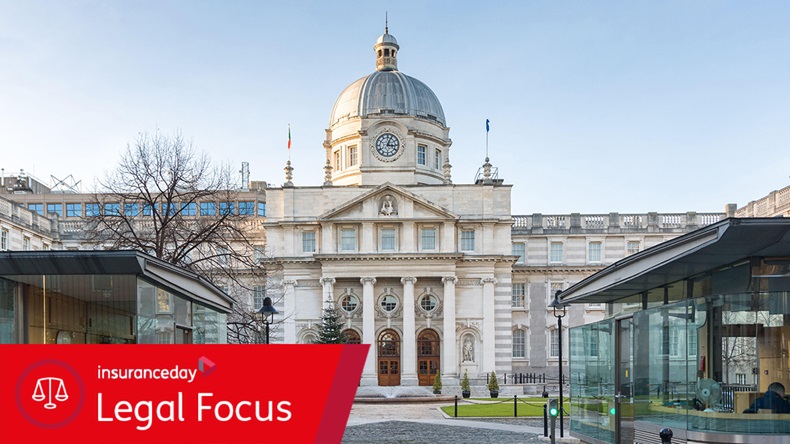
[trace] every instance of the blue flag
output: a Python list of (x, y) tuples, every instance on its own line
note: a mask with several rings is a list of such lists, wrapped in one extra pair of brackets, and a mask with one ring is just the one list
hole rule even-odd
[(486, 119), (486, 132), (488, 133), (490, 129), (489, 124), (489, 119)]

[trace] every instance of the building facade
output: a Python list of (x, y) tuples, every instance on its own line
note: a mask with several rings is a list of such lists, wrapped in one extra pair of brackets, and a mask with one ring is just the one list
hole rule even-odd
[[(373, 345), (363, 373), (364, 385), (431, 385), (438, 370), (448, 386), (465, 373), (481, 382), (485, 374), (544, 373), (557, 381), (560, 335), (567, 339), (567, 329), (560, 332), (549, 305), (557, 290), (562, 290), (622, 258), (725, 217), (725, 213), (621, 214), (511, 215), (511, 186), (496, 175), (496, 169), (486, 158), (474, 183), (454, 183), (450, 161), (452, 142), (441, 102), (426, 84), (396, 69), (401, 47), (386, 29), (373, 46), (376, 71), (350, 84), (339, 96), (331, 112), (322, 152), (325, 162), (321, 186), (297, 186), (289, 161), (283, 186), (273, 186), (243, 178), (235, 208), (252, 208), (248, 237), (266, 250), (266, 259), (277, 267), (275, 305), (283, 314), (271, 333), (276, 342), (309, 343), (315, 338), (325, 304), (335, 304), (343, 316), (347, 339)], [(83, 237), (88, 212), (106, 210), (93, 207), (94, 195), (76, 192), (58, 193), (22, 175), (4, 180), (3, 195), (13, 211), (52, 229), (41, 241), (56, 249), (94, 249)], [(578, 325), (604, 319), (604, 305), (571, 306), (564, 325)], [(265, 294), (248, 294), (253, 309)], [(113, 202), (113, 211), (124, 211), (124, 202)], [(564, 339), (564, 361), (567, 365), (567, 343)]]

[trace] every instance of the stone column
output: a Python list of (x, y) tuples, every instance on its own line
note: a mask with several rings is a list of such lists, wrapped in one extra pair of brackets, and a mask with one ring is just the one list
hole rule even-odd
[(363, 285), (363, 325), (362, 344), (370, 344), (370, 348), (363, 370), (361, 385), (368, 386), (378, 384), (376, 364), (376, 358), (375, 317), (374, 285), (377, 281), (374, 277), (364, 277), (359, 280)]
[(451, 382), (458, 378), (458, 372), (456, 334), (455, 284), (457, 283), (457, 277), (453, 276), (441, 278), (444, 285), (443, 322), (443, 326), (442, 369), (443, 381)]
[(415, 277), (405, 277), (400, 280), (403, 285), (403, 335), (402, 346), (401, 385), (408, 386), (414, 386), (418, 385), (418, 378), (416, 364), (416, 339), (414, 285), (417, 280)]
[(322, 316), (326, 308), (327, 301), (334, 302), (333, 291), (333, 286), (337, 281), (333, 278), (324, 277), (320, 279), (320, 282), (323, 286), (323, 290), (321, 304), (321, 311)]
[(497, 282), (495, 278), (491, 277), (480, 280), (483, 286), (483, 324), (482, 331), (483, 343), (482, 364), (483, 372), (488, 374), (495, 369), (495, 316), (494, 293), (494, 288)]
[(294, 288), (297, 283), (295, 280), (286, 280), (283, 281), (283, 300), (285, 320), (284, 321), (284, 343), (288, 344), (292, 344), (296, 343), (296, 330), (295, 313), (296, 309)]

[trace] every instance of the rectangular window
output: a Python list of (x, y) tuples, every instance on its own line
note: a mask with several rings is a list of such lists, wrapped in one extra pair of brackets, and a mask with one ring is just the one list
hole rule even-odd
[(67, 203), (66, 206), (66, 216), (69, 217), (82, 217), (82, 205), (79, 203)]
[(461, 230), (461, 251), (473, 252), (475, 248), (475, 230)]
[(358, 161), (358, 154), (357, 147), (355, 146), (350, 146), (352, 147), (348, 147), (347, 158), (347, 166), (349, 167), (356, 166)]
[(339, 150), (334, 153), (335, 163), (335, 171), (339, 171), (342, 170), (341, 159), (341, 153)]
[(220, 202), (220, 215), (230, 215), (235, 214), (235, 203), (233, 202)]
[(736, 373), (736, 384), (743, 385), (747, 384), (746, 379), (746, 374), (744, 373)]
[(550, 335), (550, 357), (555, 358), (559, 358), (559, 335), (557, 329), (552, 329)]
[(255, 203), (251, 201), (242, 201), (238, 202), (239, 211), (238, 215), (252, 215), (256, 214), (254, 209)]
[(561, 282), (552, 282), (550, 285), (550, 293), (548, 297), (548, 299), (549, 303), (554, 300), (557, 291), (562, 291), (563, 287), (563, 283)]
[(120, 214), (120, 204), (118, 203), (106, 203), (108, 204), (104, 204), (104, 214), (107, 216), (119, 216)]
[(314, 253), (316, 250), (316, 231), (302, 231), (302, 252), (307, 253)]
[(341, 251), (356, 251), (356, 230), (354, 229), (345, 228), (341, 230)]
[(636, 253), (639, 252), (640, 242), (636, 241), (628, 241), (627, 244), (627, 255), (631, 255)]
[(32, 211), (36, 212), (43, 216), (43, 204), (38, 203), (40, 204), (28, 204), (28, 208), (31, 212)]
[(99, 204), (91, 203), (85, 205), (85, 213), (86, 217), (96, 217), (100, 215), (101, 213), (101, 208)]
[(512, 256), (518, 256), (516, 263), (521, 264), (525, 264), (525, 243), (512, 243)]
[(512, 345), (512, 358), (526, 358), (526, 345), (525, 330), (516, 330), (513, 332)]
[(601, 258), (602, 242), (590, 242), (588, 245), (588, 262), (601, 262)]
[(563, 260), (563, 243), (559, 242), (552, 242), (550, 245), (550, 262), (555, 263), (561, 263)]
[(434, 154), (434, 163), (435, 169), (440, 169), (442, 166), (442, 154), (441, 150), (437, 149), (435, 149)]
[(23, 250), (27, 251), (31, 249), (31, 241), (29, 237), (24, 237), (23, 240)]
[(203, 216), (212, 216), (216, 215), (216, 203), (214, 202), (201, 202), (200, 205), (200, 215)]
[(195, 216), (197, 211), (197, 206), (195, 202), (192, 202), (188, 203), (182, 205), (181, 212), (182, 216)]
[(254, 310), (258, 310), (262, 308), (265, 296), (265, 286), (254, 286), (253, 301)]
[(124, 215), (128, 217), (134, 217), (139, 216), (139, 204), (135, 203), (125, 203), (124, 206)]
[(386, 228), (381, 230), (381, 251), (395, 251), (395, 228)]
[(266, 215), (266, 203), (262, 202), (258, 202), (257, 211), (257, 215), (260, 217), (265, 217)]
[(63, 217), (63, 205), (59, 203), (55, 203), (57, 204), (47, 204), (47, 214), (54, 213), (58, 215), (59, 217)]
[(4, 251), (9, 249), (9, 231), (5, 229), (1, 229), (3, 230), (0, 233), (0, 250)]
[(512, 283), (512, 308), (523, 308), (525, 305), (525, 287), (526, 287), (525, 283)]
[(421, 250), (436, 250), (436, 228), (421, 228)]
[(426, 165), (426, 153), (427, 147), (423, 145), (418, 145), (417, 150), (417, 164), (422, 165)]
[(688, 345), (687, 356), (697, 356), (698, 342), (698, 333), (696, 329), (688, 329)]

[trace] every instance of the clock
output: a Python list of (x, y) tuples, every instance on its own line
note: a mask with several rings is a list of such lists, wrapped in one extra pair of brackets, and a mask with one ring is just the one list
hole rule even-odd
[(393, 134), (389, 133), (383, 133), (376, 141), (375, 146), (377, 153), (386, 158), (390, 158), (394, 156), (398, 153), (400, 146), (400, 142), (398, 138)]

